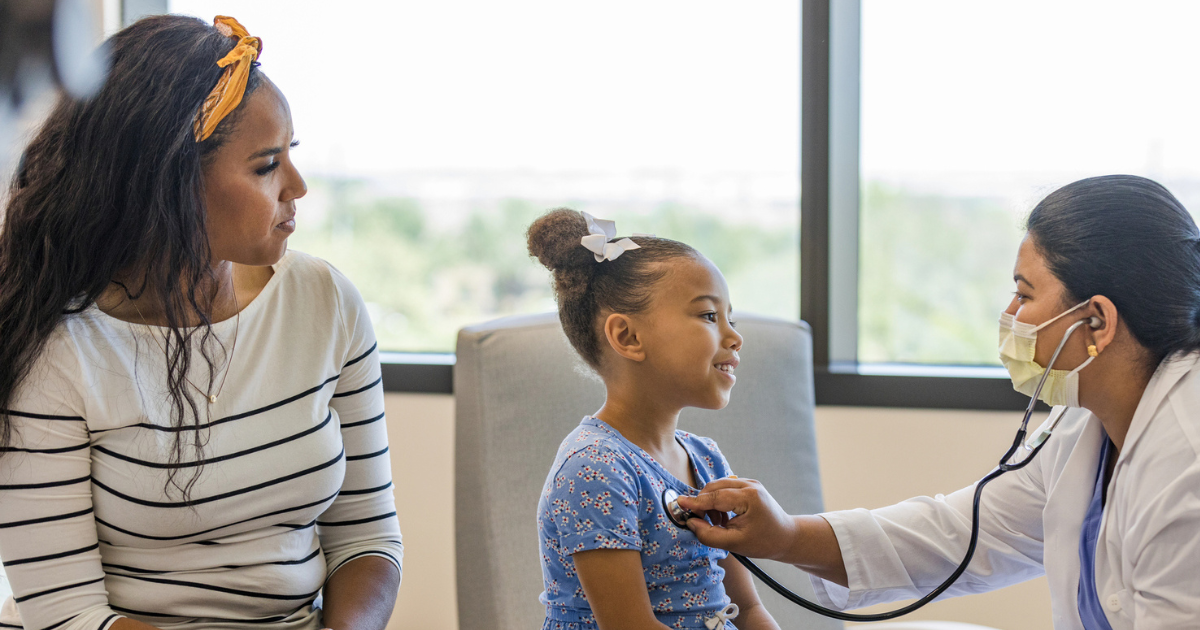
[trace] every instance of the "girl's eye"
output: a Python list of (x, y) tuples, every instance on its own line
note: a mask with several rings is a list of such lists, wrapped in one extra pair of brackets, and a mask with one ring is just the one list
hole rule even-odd
[(710, 322), (715, 323), (717, 319), (717, 314), (714, 312), (708, 312), (710, 313), (705, 313), (701, 315), (704, 318)]
[(736, 328), (737, 326), (737, 322), (733, 320), (730, 320), (730, 325), (732, 328)]
[(280, 162), (273, 162), (262, 168), (257, 169), (256, 172), (259, 176), (264, 176), (270, 173), (280, 166)]

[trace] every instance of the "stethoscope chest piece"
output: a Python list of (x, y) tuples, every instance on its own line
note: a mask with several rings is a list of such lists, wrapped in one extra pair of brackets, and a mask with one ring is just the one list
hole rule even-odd
[(678, 504), (679, 494), (673, 490), (667, 487), (662, 494), (662, 502), (663, 508), (669, 520), (678, 527), (683, 529), (687, 529), (686, 521), (696, 516), (692, 512), (683, 508)]

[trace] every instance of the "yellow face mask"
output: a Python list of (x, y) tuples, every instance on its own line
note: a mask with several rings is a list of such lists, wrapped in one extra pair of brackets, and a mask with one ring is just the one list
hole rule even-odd
[[(1036, 393), (1038, 383), (1046, 370), (1034, 361), (1037, 331), (1089, 303), (1089, 299), (1037, 326), (1015, 320), (1015, 316), (1003, 312), (1000, 317), (999, 351), (1000, 359), (1009, 373), (1016, 391), (1031, 397)], [(1078, 407), (1078, 373), (1095, 358), (1090, 357), (1073, 370), (1061, 370), (1051, 369), (1038, 398), (1050, 406)]]

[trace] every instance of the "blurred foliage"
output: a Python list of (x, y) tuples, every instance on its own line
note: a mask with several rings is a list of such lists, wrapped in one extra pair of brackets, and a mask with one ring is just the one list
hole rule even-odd
[[(527, 254), (524, 234), (529, 224), (549, 207), (526, 200), (510, 199), (478, 204), (456, 218), (439, 217), (417, 199), (373, 196), (363, 182), (309, 180), (310, 187), (327, 198), (324, 213), (302, 213), (289, 247), (329, 260), (353, 281), (368, 303), (381, 349), (401, 351), (453, 351), (457, 329), (503, 315), (555, 310), (548, 272)], [(586, 201), (566, 206), (616, 220), (621, 233), (648, 232), (686, 242), (711, 258), (726, 276), (737, 309), (796, 319), (799, 311), (798, 224), (786, 229), (769, 228), (669, 203), (641, 213), (591, 208)]]
[(916, 194), (870, 182), (862, 189), (860, 230), (859, 361), (878, 362), (997, 365), (998, 316), (1011, 300), (1012, 267), (1022, 234), (1022, 218), (1000, 200)]
[[(527, 255), (524, 233), (530, 223), (550, 207), (524, 199), (482, 201), (452, 217), (443, 217), (417, 199), (373, 195), (363, 182), (318, 180), (309, 184), (327, 195), (327, 209), (306, 218), (303, 210), (290, 246), (330, 261), (352, 279), (367, 301), (382, 349), (402, 351), (452, 351), (459, 327), (506, 315), (554, 310), (548, 272)], [(918, 194), (870, 182), (863, 187), (860, 224), (859, 361), (882, 362), (996, 365), (996, 319), (1010, 299), (1012, 262), (1021, 236), (1021, 218), (1000, 200)], [(726, 276), (736, 309), (789, 318), (799, 314), (799, 226), (763, 226), (735, 212), (703, 211), (667, 201), (647, 211), (615, 210), (579, 200), (564, 205), (615, 220), (621, 233), (648, 232), (690, 244), (713, 260)]]

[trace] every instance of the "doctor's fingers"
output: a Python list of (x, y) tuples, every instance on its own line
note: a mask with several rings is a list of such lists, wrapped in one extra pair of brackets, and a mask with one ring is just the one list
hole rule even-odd
[(775, 503), (761, 483), (751, 479), (727, 478), (708, 483), (697, 496), (680, 496), (679, 505), (697, 514), (711, 511), (732, 512), (743, 515), (754, 503)]
[(692, 518), (687, 521), (687, 525), (701, 543), (714, 548), (731, 550), (738, 547), (745, 537), (744, 533), (736, 530), (732, 530), (720, 525), (712, 525), (700, 518)]
[(708, 483), (701, 489), (701, 493), (713, 492), (720, 489), (733, 488), (762, 487), (761, 483), (753, 479), (741, 478), (734, 476), (729, 476), (718, 479)]
[(677, 500), (680, 506), (696, 514), (716, 511), (725, 512), (733, 512), (739, 515), (747, 512), (750, 508), (751, 498), (743, 488), (720, 488), (710, 491), (706, 490), (695, 496), (682, 496)]
[(701, 518), (692, 518), (687, 521), (687, 525), (700, 542), (711, 547), (723, 549), (749, 557), (770, 558), (778, 555), (779, 550), (788, 546), (780, 541), (785, 537), (776, 533), (777, 528), (769, 514), (763, 519), (764, 510), (750, 511), (745, 515), (728, 518), (714, 519), (712, 525)]

